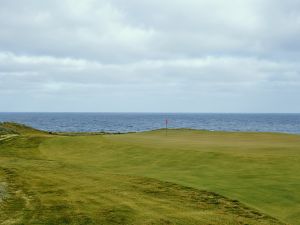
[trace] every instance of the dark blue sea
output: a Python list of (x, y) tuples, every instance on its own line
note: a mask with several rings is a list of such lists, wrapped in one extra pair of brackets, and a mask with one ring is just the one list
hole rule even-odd
[(94, 131), (117, 132), (131, 132), (151, 130), (165, 127), (165, 120), (168, 119), (168, 126), (171, 128), (185, 128), (202, 129), (214, 131), (246, 131), (267, 132), (300, 133), (300, 114), (257, 114), (217, 113), (0, 113), (0, 121), (12, 121), (28, 125), (40, 129), (48, 131), (75, 132), (89, 132)]

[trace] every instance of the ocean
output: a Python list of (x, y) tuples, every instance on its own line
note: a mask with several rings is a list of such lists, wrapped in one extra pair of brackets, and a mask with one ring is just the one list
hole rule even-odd
[(183, 128), (200, 129), (214, 131), (242, 131), (265, 132), (276, 132), (300, 134), (300, 114), (251, 114), (229, 113), (0, 113), (0, 122), (11, 121), (28, 125), (41, 130), (63, 132), (95, 132), (99, 131), (110, 132), (137, 132), (164, 128), (166, 119), (168, 119), (168, 128)]

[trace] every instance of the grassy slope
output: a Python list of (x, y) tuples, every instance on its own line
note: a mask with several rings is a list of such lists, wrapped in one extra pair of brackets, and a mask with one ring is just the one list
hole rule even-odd
[(35, 134), (45, 134), (46, 132), (41, 131), (25, 125), (12, 122), (5, 122), (1, 123), (0, 121), (0, 135), (18, 134), (34, 135)]
[[(300, 204), (300, 174), (300, 136), (279, 134), (230, 133), (184, 130), (172, 130), (166, 137), (163, 131), (157, 131), (123, 135), (71, 136), (52, 136), (42, 133), (23, 133), (23, 135), (0, 141), (0, 196), (4, 199), (1, 204), (0, 221), (22, 222), (33, 224), (38, 221), (47, 224), (75, 223), (84, 224), (173, 224), (277, 224), (276, 221), (231, 199), (236, 199), (254, 208), (292, 224), (299, 224)], [(225, 198), (214, 193), (218, 193), (230, 198)], [(200, 190), (214, 191), (213, 193)]]

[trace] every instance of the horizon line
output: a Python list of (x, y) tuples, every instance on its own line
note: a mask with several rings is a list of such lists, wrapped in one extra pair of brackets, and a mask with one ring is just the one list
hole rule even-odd
[(151, 114), (149, 113), (158, 114), (300, 114), (300, 112), (187, 112), (180, 112), (172, 111), (174, 112), (152, 111), (154, 112), (148, 111), (149, 112), (145, 111), (140, 112), (136, 111), (127, 111), (129, 112), (123, 111), (0, 111), (0, 113), (116, 113), (114, 114), (121, 113), (129, 113), (136, 114), (140, 113)]

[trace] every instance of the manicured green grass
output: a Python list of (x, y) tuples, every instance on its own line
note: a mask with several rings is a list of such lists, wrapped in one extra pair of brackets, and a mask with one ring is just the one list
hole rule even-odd
[(26, 133), (26, 129), (18, 136), (14, 136), (0, 141), (0, 200), (0, 224), (44, 224), (280, 224), (279, 220), (285, 223), (300, 224), (300, 135), (294, 135), (263, 133), (239, 133), (186, 130), (170, 130), (167, 137), (163, 130), (147, 132), (116, 135), (94, 135), (76, 136), (52, 135), (43, 132), (33, 131)]

